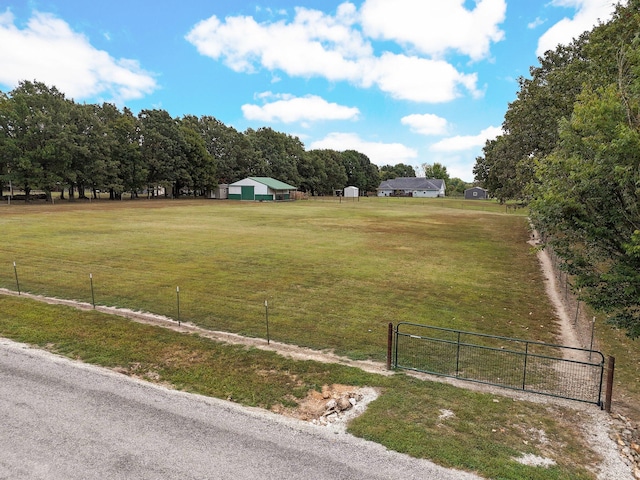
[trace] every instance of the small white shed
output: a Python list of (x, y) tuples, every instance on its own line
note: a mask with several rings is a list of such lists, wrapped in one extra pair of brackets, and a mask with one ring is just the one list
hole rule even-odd
[(359, 195), (359, 188), (354, 186), (348, 186), (344, 188), (344, 197), (349, 198), (357, 198)]
[(208, 192), (208, 198), (215, 199), (227, 199), (228, 197), (229, 189), (229, 185), (227, 184), (219, 184), (217, 187)]

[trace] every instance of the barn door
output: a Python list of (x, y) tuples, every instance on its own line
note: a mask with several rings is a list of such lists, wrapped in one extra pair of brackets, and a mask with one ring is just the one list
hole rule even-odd
[(241, 186), (241, 200), (254, 200), (255, 196), (254, 195), (254, 186)]

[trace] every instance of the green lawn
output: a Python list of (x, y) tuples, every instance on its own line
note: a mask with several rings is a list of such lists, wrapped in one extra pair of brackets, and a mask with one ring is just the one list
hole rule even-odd
[(503, 208), (494, 203), (439, 199), (362, 199), (358, 202), (302, 201), (287, 203), (252, 203), (204, 201), (131, 201), (0, 207), (3, 247), (0, 253), (0, 286), (16, 289), (13, 264), (15, 260), (21, 290), (91, 302), (90, 275), (92, 274), (96, 303), (144, 310), (177, 318), (177, 286), (180, 290), (180, 317), (205, 327), (261, 337), (266, 336), (264, 300), (268, 300), (271, 337), (279, 341), (334, 351), (357, 358), (384, 360), (387, 324), (404, 321), (546, 341), (554, 341), (553, 313), (546, 300), (536, 259), (526, 242), (530, 234), (524, 215), (504, 214)]

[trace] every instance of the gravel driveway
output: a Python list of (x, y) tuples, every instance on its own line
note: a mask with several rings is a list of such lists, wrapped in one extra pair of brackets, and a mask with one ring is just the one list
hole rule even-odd
[(471, 474), (443, 468), (427, 461), (392, 452), (377, 444), (359, 439), (347, 434), (255, 409), (244, 408), (232, 403), (163, 388), (97, 367), (80, 363), (0, 338), (0, 431), (3, 442), (0, 451), (0, 478), (23, 479), (210, 479), (366, 479), (407, 479), (459, 480), (480, 478)]

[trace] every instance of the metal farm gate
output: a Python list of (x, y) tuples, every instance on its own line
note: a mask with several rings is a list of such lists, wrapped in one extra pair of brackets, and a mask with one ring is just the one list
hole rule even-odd
[(395, 328), (393, 362), (395, 368), (411, 370), (500, 386), (507, 388), (581, 401), (602, 406), (602, 388), (605, 362), (603, 354), (597, 351), (496, 336), (487, 335), (409, 323), (400, 323)]

